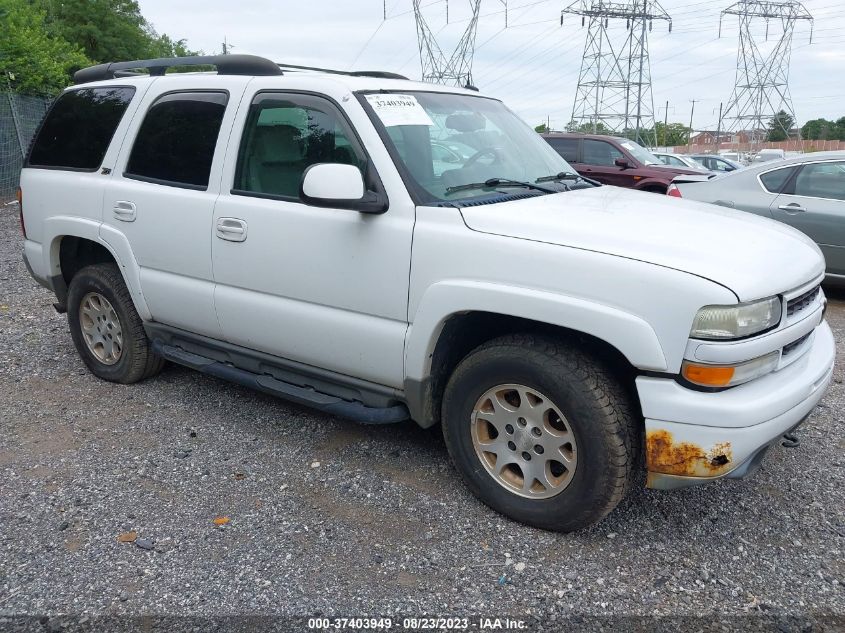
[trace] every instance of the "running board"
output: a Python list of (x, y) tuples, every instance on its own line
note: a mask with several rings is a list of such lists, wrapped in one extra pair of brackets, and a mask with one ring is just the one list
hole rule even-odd
[(403, 403), (387, 407), (369, 407), (360, 402), (347, 400), (319, 392), (311, 388), (298, 386), (277, 379), (265, 374), (256, 374), (210, 358), (203, 356), (155, 340), (151, 343), (153, 352), (172, 362), (197, 370), (203, 373), (248, 387), (265, 393), (314, 408), (323, 412), (366, 424), (387, 424), (399, 422), (409, 419), (409, 411)]

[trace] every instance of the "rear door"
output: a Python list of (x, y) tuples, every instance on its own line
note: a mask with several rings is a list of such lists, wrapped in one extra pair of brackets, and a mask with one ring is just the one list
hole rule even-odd
[(215, 338), (222, 338), (214, 307), (214, 288), (211, 261), (211, 241), (214, 204), (218, 195), (225, 144), (239, 98), (248, 79), (237, 77), (227, 82), (225, 89), (207, 89), (208, 81), (199, 76), (182, 78), (169, 76), (155, 81), (144, 97), (105, 190), (103, 202), (103, 223), (124, 235), (131, 247), (140, 269), (141, 290), (155, 321)]
[(808, 235), (819, 245), (825, 256), (829, 273), (840, 275), (845, 274), (845, 160), (835, 160), (804, 164), (792, 177), (781, 192), (772, 203), (771, 208), (773, 217), (794, 227)]

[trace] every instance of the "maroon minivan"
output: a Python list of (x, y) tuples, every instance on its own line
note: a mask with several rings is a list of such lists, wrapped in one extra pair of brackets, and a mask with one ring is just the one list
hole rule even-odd
[(669, 185), (676, 175), (703, 175), (705, 171), (697, 171), (665, 165), (647, 150), (635, 142), (625, 138), (608, 136), (571, 133), (556, 133), (552, 132), (541, 135), (579, 174), (605, 184), (665, 194)]

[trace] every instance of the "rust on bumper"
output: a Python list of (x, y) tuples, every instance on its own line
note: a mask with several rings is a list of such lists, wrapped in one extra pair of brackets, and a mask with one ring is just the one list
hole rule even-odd
[(729, 442), (716, 443), (707, 449), (701, 446), (687, 442), (675, 442), (671, 433), (665, 430), (657, 429), (648, 432), (646, 438), (646, 448), (647, 468), (648, 472), (691, 477), (717, 477), (725, 474), (734, 467), (732, 450)]

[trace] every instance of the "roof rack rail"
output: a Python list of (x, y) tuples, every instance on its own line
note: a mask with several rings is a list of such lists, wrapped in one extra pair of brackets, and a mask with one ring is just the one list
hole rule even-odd
[(305, 70), (320, 72), (330, 74), (334, 74), (350, 76), (367, 77), (390, 79), (396, 79), (407, 80), (407, 77), (399, 74), (385, 71), (346, 71), (316, 67), (279, 63), (278, 62), (278, 66), (284, 69)]
[(142, 75), (138, 70), (147, 69), (150, 76), (163, 76), (169, 68), (183, 66), (197, 66), (206, 65), (215, 66), (219, 75), (253, 75), (260, 76), (283, 75), (282, 71), (278, 65), (268, 59), (258, 56), (238, 54), (234, 55), (191, 56), (106, 63), (85, 68), (74, 73), (74, 83), (77, 84), (129, 76)]

